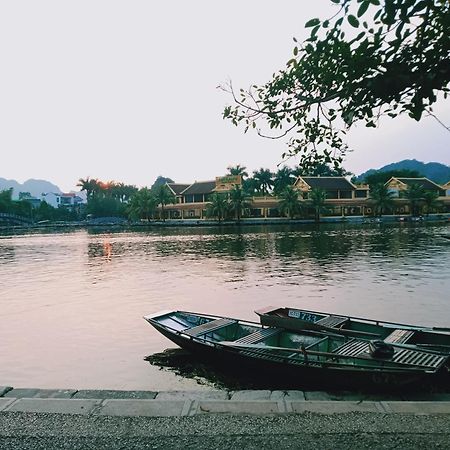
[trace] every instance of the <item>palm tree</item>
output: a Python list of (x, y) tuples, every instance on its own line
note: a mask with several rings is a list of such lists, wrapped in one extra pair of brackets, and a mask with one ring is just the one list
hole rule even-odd
[(123, 188), (123, 193), (122, 191), (123, 196), (123, 200), (124, 202), (128, 202), (135, 193), (138, 192), (138, 188), (136, 186), (132, 185), (125, 185)]
[(79, 181), (76, 186), (81, 188), (81, 191), (86, 191), (87, 198), (88, 202), (91, 198), (93, 198), (99, 190), (99, 181), (94, 178), (90, 178), (89, 176), (85, 179), (80, 178)]
[(229, 173), (229, 175), (236, 176), (241, 176), (243, 180), (244, 177), (248, 177), (248, 173), (246, 171), (246, 167), (238, 164), (235, 166), (231, 166), (227, 167), (227, 169)]
[(249, 197), (246, 195), (244, 190), (239, 186), (235, 186), (230, 192), (230, 209), (234, 211), (237, 220), (240, 221), (241, 218), (245, 211), (249, 209), (250, 205), (249, 201)]
[(434, 209), (436, 210), (437, 209), (441, 206), (441, 202), (437, 200), (439, 196), (438, 192), (434, 191), (428, 191), (424, 192), (423, 197), (424, 205), (426, 209), (426, 215), (428, 216), (430, 212)]
[(370, 191), (370, 201), (374, 206), (374, 210), (375, 214), (382, 215), (384, 210), (393, 208), (394, 204), (393, 196), (393, 192), (389, 190), (385, 184), (380, 183), (373, 186)]
[(251, 177), (250, 178), (244, 179), (242, 184), (242, 188), (247, 195), (250, 196), (254, 196), (257, 191), (257, 188), (258, 182)]
[(226, 217), (227, 213), (229, 209), (230, 205), (226, 196), (215, 191), (210, 198), (210, 202), (207, 207), (207, 215), (210, 217), (218, 217), (219, 222)]
[(402, 192), (402, 196), (408, 200), (410, 207), (410, 211), (412, 216), (419, 215), (420, 211), (420, 204), (424, 199), (425, 191), (422, 185), (417, 183), (413, 183), (404, 191)]
[(105, 197), (111, 197), (116, 198), (116, 185), (115, 181), (111, 180), (106, 182), (99, 181), (97, 184), (98, 187), (97, 192), (102, 194)]
[(282, 214), (287, 215), (291, 220), (297, 214), (301, 211), (301, 204), (299, 198), (299, 193), (296, 189), (291, 186), (287, 186), (284, 190), (280, 195), (279, 207)]
[(257, 191), (264, 195), (268, 195), (274, 184), (273, 181), (273, 175), (271, 171), (267, 169), (260, 168), (259, 171), (253, 171), (253, 179), (255, 180), (257, 187)]
[(131, 219), (145, 219), (148, 221), (150, 220), (150, 216), (154, 213), (157, 204), (157, 200), (148, 188), (142, 188), (135, 193), (130, 199), (130, 202), (127, 209), (128, 214)]
[(322, 189), (317, 188), (313, 188), (309, 193), (309, 202), (310, 206), (314, 209), (315, 213), (315, 221), (319, 223), (321, 214), (322, 214), (328, 211), (328, 209), (326, 206), (326, 191)]
[(176, 198), (170, 190), (166, 185), (162, 185), (158, 188), (157, 188), (155, 197), (157, 201), (157, 204), (161, 206), (161, 215), (160, 215), (162, 220), (165, 221), (165, 213), (164, 209), (167, 204), (172, 204), (176, 203)]
[(276, 195), (280, 194), (284, 191), (286, 187), (291, 186), (295, 182), (295, 177), (293, 174), (293, 170), (287, 166), (283, 166), (283, 167), (279, 169), (275, 175), (274, 180), (274, 191)]

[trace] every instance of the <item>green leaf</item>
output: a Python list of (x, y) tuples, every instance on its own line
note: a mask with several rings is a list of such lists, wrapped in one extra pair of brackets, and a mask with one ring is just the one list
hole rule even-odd
[(315, 27), (314, 27), (311, 33), (311, 37), (315, 37), (316, 36), (318, 31), (320, 27), (320, 25), (319, 25)]
[(294, 47), (293, 52), (294, 56), (297, 56), (298, 54), (298, 47), (296, 47), (298, 46)]
[(363, 1), (360, 6), (357, 12), (357, 16), (360, 17), (366, 12), (370, 4), (370, 2), (368, 1)]
[(305, 24), (305, 28), (314, 27), (320, 24), (320, 20), (319, 18), (315, 18), (310, 20)]
[(359, 20), (353, 15), (349, 15), (347, 19), (350, 25), (356, 28), (360, 27), (359, 26)]

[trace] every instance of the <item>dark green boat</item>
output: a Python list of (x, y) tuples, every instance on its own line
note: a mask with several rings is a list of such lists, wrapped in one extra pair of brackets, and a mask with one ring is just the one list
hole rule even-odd
[(256, 375), (263, 374), (273, 379), (275, 384), (280, 380), (288, 379), (297, 386), (301, 387), (312, 384), (322, 387), (329, 386), (337, 387), (374, 389), (384, 386), (393, 389), (439, 380), (447, 383), (449, 379), (449, 356), (437, 352), (407, 348), (400, 344), (389, 344), (389, 352), (372, 348), (368, 340), (333, 333), (325, 334), (321, 331), (310, 330), (290, 331), (282, 328), (266, 327), (256, 323), (231, 318), (179, 311), (168, 311), (145, 316), (145, 320), (170, 340), (181, 347), (204, 357), (235, 367), (249, 370)]
[(357, 338), (363, 340), (381, 340), (388, 344), (398, 344), (410, 348), (415, 348), (423, 350), (430, 350), (450, 354), (450, 328), (433, 328), (367, 319), (285, 307), (269, 307), (255, 311), (259, 316), (262, 325), (276, 327), (280, 327), (294, 331), (311, 330)]

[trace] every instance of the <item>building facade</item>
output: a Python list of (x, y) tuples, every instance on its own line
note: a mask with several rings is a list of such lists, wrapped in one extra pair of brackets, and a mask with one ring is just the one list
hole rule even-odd
[[(370, 196), (370, 189), (368, 185), (360, 184), (354, 184), (344, 177), (316, 176), (299, 176), (293, 184), (294, 189), (298, 191), (299, 201), (304, 204), (302, 217), (309, 218), (314, 214), (309, 202), (310, 194), (313, 189), (319, 189), (326, 192), (327, 216), (371, 216), (374, 212), (374, 202)], [(238, 176), (225, 176), (209, 181), (195, 182), (191, 184), (167, 183), (168, 187), (176, 199), (176, 203), (164, 206), (169, 219), (206, 219), (206, 211), (212, 195), (216, 193), (222, 193), (226, 195), (236, 186), (242, 186), (242, 178)], [(393, 193), (393, 206), (388, 213), (399, 215), (410, 213), (408, 200), (402, 195), (412, 184), (418, 184), (426, 191), (433, 191), (437, 193), (441, 212), (450, 212), (450, 181), (446, 186), (441, 186), (425, 178), (391, 178), (386, 184), (389, 191)], [(280, 217), (279, 206), (280, 199), (272, 195), (265, 196), (254, 196), (249, 199), (250, 207), (248, 217), (263, 218)]]

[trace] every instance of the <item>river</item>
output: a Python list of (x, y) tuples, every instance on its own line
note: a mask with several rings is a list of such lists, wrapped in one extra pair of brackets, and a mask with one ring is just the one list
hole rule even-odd
[(174, 346), (145, 322), (141, 316), (161, 310), (180, 309), (257, 320), (253, 310), (267, 305), (300, 307), (315, 310), (395, 321), (441, 326), (450, 326), (450, 241), (439, 236), (449, 233), (449, 224), (373, 224), (369, 225), (332, 224), (320, 225), (172, 228), (152, 228), (136, 231), (76, 230), (0, 234), (0, 385), (11, 385), (15, 387), (173, 390), (200, 389), (195, 380), (183, 378), (149, 364), (144, 357)]

